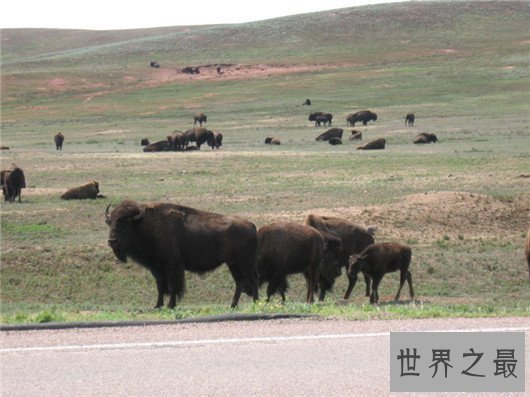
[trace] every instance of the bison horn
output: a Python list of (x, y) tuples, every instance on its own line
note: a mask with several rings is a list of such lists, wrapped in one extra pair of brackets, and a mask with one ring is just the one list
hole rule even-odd
[(105, 215), (106, 223), (108, 224), (110, 223), (110, 219), (109, 210), (111, 206), (110, 202), (109, 204), (106, 208)]

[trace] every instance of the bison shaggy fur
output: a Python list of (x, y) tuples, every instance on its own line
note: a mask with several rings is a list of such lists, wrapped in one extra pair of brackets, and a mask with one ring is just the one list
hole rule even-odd
[(258, 275), (256, 266), (257, 252), (257, 237), (255, 225), (244, 219), (234, 216), (227, 216), (170, 203), (161, 203), (142, 204), (129, 200), (121, 202), (109, 215), (109, 205), (105, 214), (109, 230), (108, 243), (116, 257), (123, 262), (130, 258), (150, 271), (155, 279), (158, 293), (156, 307), (163, 306), (165, 294), (169, 295), (168, 308), (175, 307), (177, 297), (182, 297), (185, 290), (185, 270), (201, 274), (211, 271), (226, 263), (235, 282), (236, 286), (231, 306), (237, 307), (244, 286), (248, 289), (255, 302), (258, 300)]
[(369, 121), (373, 120), (374, 122), (377, 120), (377, 116), (375, 113), (368, 110), (364, 110), (355, 113), (349, 114), (346, 119), (347, 120), (347, 124), (350, 125), (355, 126), (355, 123), (360, 122), (362, 122), (365, 127)]
[(197, 149), (200, 149), (201, 145), (205, 143), (213, 149), (215, 148), (215, 142), (214, 133), (211, 131), (201, 127), (195, 127), (188, 130), (184, 133), (184, 144), (187, 148), (189, 142), (195, 142)]
[(86, 199), (94, 199), (98, 196), (99, 192), (99, 183), (96, 181), (92, 181), (88, 183), (79, 187), (74, 188), (70, 189), (61, 195), (61, 199), (65, 200)]
[(17, 196), (20, 204), (21, 200), (21, 190), (26, 187), (25, 176), (23, 170), (14, 164), (10, 168), (1, 171), (0, 176), (0, 186), (1, 186), (5, 201), (14, 202)]
[(379, 299), (378, 288), (384, 274), (400, 270), (400, 285), (394, 300), (398, 301), (404, 282), (408, 281), (411, 300), (415, 299), (412, 283), (412, 277), (409, 270), (412, 252), (409, 246), (398, 243), (375, 243), (364, 249), (359, 255), (351, 257), (347, 274), (354, 286), (357, 280), (357, 275), (361, 270), (364, 274), (368, 274), (372, 280), (372, 292), (370, 296), (370, 303), (378, 304)]

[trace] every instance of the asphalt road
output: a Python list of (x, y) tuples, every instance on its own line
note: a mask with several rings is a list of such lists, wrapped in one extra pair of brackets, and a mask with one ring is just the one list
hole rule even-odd
[(310, 319), (194, 324), (135, 327), (9, 332), (1, 332), (2, 396), (127, 396), (272, 395), (276, 396), (313, 395), (328, 396), (337, 395), (380, 396), (389, 394), (389, 333), (395, 331), (484, 330), (524, 330), (526, 335), (526, 390), (530, 392), (530, 318), (501, 318), (497, 319), (454, 319), (371, 321), (318, 320)]

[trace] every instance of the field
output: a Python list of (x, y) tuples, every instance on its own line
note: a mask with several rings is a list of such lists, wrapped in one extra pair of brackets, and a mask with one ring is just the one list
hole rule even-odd
[[(339, 216), (365, 227), (377, 226), (376, 241), (401, 241), (413, 249), (411, 269), (418, 301), (410, 304), (406, 288), (402, 304), (390, 304), (398, 286), (398, 274), (387, 275), (380, 286), (380, 307), (369, 306), (362, 281), (355, 289), (351, 301), (341, 301), (347, 278), (342, 276), (324, 304), (304, 305), (304, 278), (292, 275), (287, 305), (241, 298), (240, 312), (298, 312), (357, 318), (530, 315), (529, 270), (523, 255), (524, 238), (530, 224), (530, 138), (528, 105), (530, 101), (530, 4), (515, 2), (416, 2), (360, 7), (238, 25), (183, 27), (106, 32), (46, 30), (2, 30), (1, 145), (11, 148), (0, 153), (2, 169), (14, 162), (24, 169), (28, 186), (22, 193), (22, 203), (1, 204), (1, 323), (172, 318), (227, 312), (234, 285), (226, 266), (202, 277), (187, 273), (187, 294), (174, 310), (153, 310), (157, 292), (152, 276), (134, 263), (118, 264), (107, 244), (108, 229), (104, 221), (105, 206), (130, 198), (139, 201), (169, 201), (212, 211), (243, 216), (259, 226), (279, 220), (301, 222), (308, 213)], [(191, 128), (194, 113), (200, 111), (208, 115), (207, 127), (224, 133), (223, 147), (217, 151), (143, 153), (139, 139), (162, 140), (172, 131)], [(346, 126), (346, 114), (366, 108), (378, 113), (378, 122), (354, 126), (363, 133), (364, 143), (379, 136), (388, 139), (385, 151), (357, 151), (359, 143), (346, 140), (352, 128)], [(334, 126), (344, 128), (344, 145), (334, 146), (314, 140), (325, 128), (315, 128), (307, 114), (318, 110), (334, 113)], [(92, 180), (99, 181), (104, 200), (60, 201), (62, 192)], [(436, 133), (438, 144), (412, 145), (416, 133)], [(66, 137), (63, 152), (56, 151), (51, 137), (61, 130)], [(201, 75), (186, 76), (178, 71), (187, 65), (201, 66)], [(404, 127), (404, 117), (409, 111), (417, 114), (415, 127)], [(269, 134), (282, 138), (280, 147), (262, 144)], [(161, 63), (160, 70), (148, 67), (151, 59)], [(215, 65), (222, 64), (222, 75), (215, 72)], [(313, 106), (301, 106), (307, 97)]]

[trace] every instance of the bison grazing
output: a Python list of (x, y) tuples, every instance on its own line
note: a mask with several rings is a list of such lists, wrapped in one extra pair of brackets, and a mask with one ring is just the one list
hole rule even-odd
[(201, 112), (194, 115), (194, 121), (193, 125), (195, 126), (198, 122), (201, 127), (202, 127), (202, 124), (207, 122), (207, 116), (203, 113)]
[(25, 176), (23, 170), (12, 163), (12, 166), (8, 169), (1, 171), (0, 176), (0, 186), (1, 186), (5, 201), (14, 202), (18, 195), (18, 202), (21, 203), (21, 190), (26, 187)]
[(419, 144), (436, 143), (438, 139), (434, 133), (423, 133), (419, 134), (415, 137), (414, 144)]
[(386, 139), (382, 138), (378, 138), (370, 142), (363, 146), (358, 147), (357, 150), (380, 150), (385, 149)]
[(408, 113), (405, 118), (405, 126), (408, 126), (413, 127), (414, 125), (415, 117), (414, 113)]
[(327, 241), (317, 229), (294, 223), (280, 222), (260, 227), (257, 233), (258, 239), (258, 269), (260, 285), (268, 281), (267, 294), (267, 302), (277, 290), (285, 303), (285, 292), (288, 288), (287, 274), (303, 273), (307, 283), (306, 303), (314, 303), (314, 289), (320, 272), (324, 271), (333, 273), (340, 272), (341, 246), (339, 240), (333, 236), (329, 236)]
[(257, 252), (257, 237), (255, 225), (239, 217), (216, 214), (170, 203), (162, 203), (140, 204), (130, 200), (126, 200), (121, 203), (109, 214), (109, 205), (105, 213), (106, 221), (110, 228), (108, 242), (116, 257), (123, 262), (130, 258), (149, 270), (155, 278), (158, 292), (156, 307), (163, 307), (164, 293), (169, 295), (168, 308), (175, 307), (177, 297), (182, 297), (185, 289), (185, 270), (201, 274), (211, 271), (226, 263), (235, 282), (236, 286), (231, 307), (237, 306), (244, 287), (249, 291), (254, 301), (258, 301), (258, 275), (256, 266)]
[(148, 146), (150, 144), (149, 139), (145, 138), (142, 138), (140, 142), (141, 146)]
[[(346, 220), (335, 217), (318, 216), (313, 214), (308, 214), (305, 219), (304, 224), (312, 227), (318, 230), (322, 233), (328, 233), (335, 236), (340, 239), (342, 244), (341, 267), (348, 268), (348, 261), (350, 256), (362, 252), (365, 248), (374, 243), (373, 233), (375, 229), (371, 228), (365, 229)], [(340, 272), (334, 277), (320, 277), (319, 280), (320, 293), (319, 300), (323, 301), (327, 292), (331, 290), (337, 277), (340, 276)], [(350, 281), (343, 299), (348, 299), (353, 289), (352, 283)], [(366, 296), (370, 295), (369, 278), (365, 273), (366, 289)]]
[(332, 123), (332, 119), (333, 117), (331, 113), (318, 112), (314, 112), (309, 115), (309, 121), (315, 121), (315, 128), (318, 124), (319, 127), (321, 123), (331, 125)]
[(398, 301), (405, 279), (408, 283), (411, 300), (414, 300), (414, 294), (411, 274), (408, 269), (410, 264), (412, 253), (410, 247), (397, 243), (377, 243), (369, 246), (362, 251), (360, 255), (351, 257), (347, 274), (354, 286), (357, 280), (357, 274), (361, 271), (365, 274), (369, 275), (372, 280), (372, 292), (370, 296), (370, 303), (377, 304), (379, 300), (378, 289), (381, 280), (384, 274), (400, 270), (400, 285), (394, 300)]
[(219, 131), (214, 131), (214, 136), (215, 148), (219, 150), (222, 145), (223, 136), (222, 133), (218, 132)]
[(354, 140), (362, 140), (362, 132), (360, 132), (356, 130), (352, 130), (351, 133), (350, 137), (349, 135), (349, 140), (353, 141)]
[(529, 282), (530, 280), (530, 228), (527, 233), (527, 234), (525, 242), (525, 256), (528, 264), (529, 278)]
[(356, 121), (357, 122), (362, 122), (365, 127), (369, 121), (372, 120), (375, 122), (377, 119), (377, 115), (374, 113), (368, 110), (364, 110), (355, 113), (349, 114), (346, 119), (347, 120), (347, 124), (350, 125), (355, 126)]
[(204, 128), (200, 127), (196, 127), (186, 131), (184, 134), (184, 144), (187, 148), (189, 142), (195, 142), (197, 149), (201, 149), (200, 148), (202, 144), (207, 143), (213, 150), (215, 147), (215, 138), (213, 132)]
[(169, 151), (170, 149), (169, 143), (167, 139), (165, 140), (156, 142), (148, 145), (144, 147), (143, 151), (146, 152), (154, 152)]
[(73, 188), (67, 191), (61, 195), (61, 199), (65, 200), (84, 199), (94, 199), (98, 196), (99, 192), (99, 184), (97, 181), (93, 181), (79, 187)]
[(54, 136), (54, 142), (56, 146), (56, 150), (62, 150), (62, 147), (64, 139), (64, 135), (60, 132)]
[(343, 134), (343, 129), (339, 128), (332, 128), (321, 134), (314, 139), (317, 141), (328, 141), (332, 138), (337, 138), (341, 139)]
[(172, 151), (179, 151), (183, 150), (185, 138), (184, 137), (184, 133), (183, 133), (179, 131), (174, 131), (171, 133), (172, 134), (167, 136), (168, 146), (169, 144), (169, 149)]
[(281, 143), (281, 140), (279, 138), (275, 137), (266, 137), (265, 142), (265, 144), (278, 145), (282, 144)]

